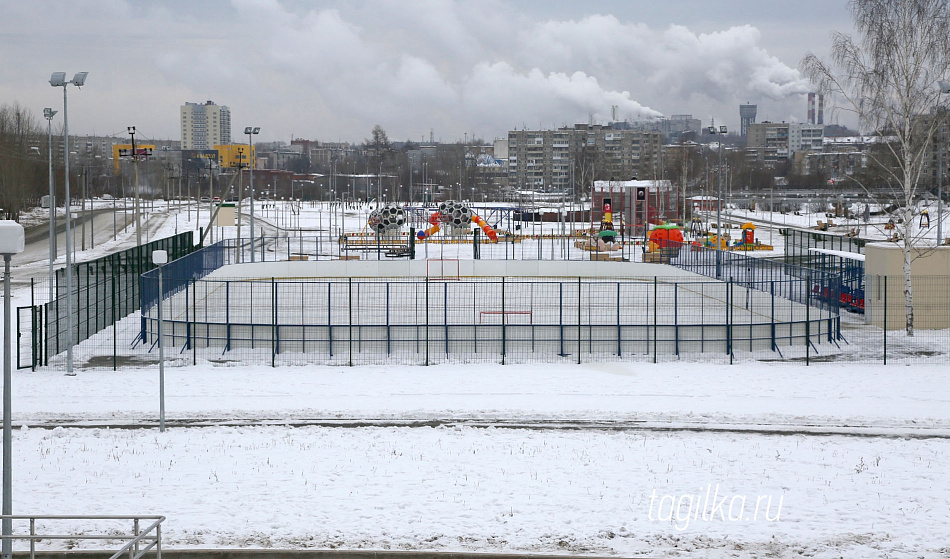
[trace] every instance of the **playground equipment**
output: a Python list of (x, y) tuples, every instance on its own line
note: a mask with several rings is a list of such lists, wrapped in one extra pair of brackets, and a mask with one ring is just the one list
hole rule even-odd
[(649, 240), (648, 251), (653, 252), (665, 249), (668, 251), (672, 249), (678, 249), (683, 246), (684, 239), (680, 226), (670, 223), (665, 223), (657, 226), (649, 233)]
[(384, 235), (396, 235), (406, 222), (406, 215), (402, 208), (391, 205), (386, 205), (371, 212), (368, 220), (368, 224), (377, 234)]
[(740, 227), (742, 231), (738, 240), (732, 242), (729, 234), (725, 233), (721, 235), (709, 235), (704, 238), (697, 238), (691, 243), (695, 247), (710, 248), (714, 249), (734, 251), (769, 250), (774, 250), (773, 246), (760, 243), (756, 240), (754, 235), (755, 225), (750, 222), (745, 222)]
[(491, 242), (498, 242), (497, 232), (467, 206), (460, 202), (450, 200), (439, 204), (438, 209), (430, 215), (429, 220), (431, 227), (423, 231), (419, 231), (417, 235), (419, 240), (424, 240), (440, 231), (441, 227), (445, 226), (450, 230), (452, 235), (460, 236), (469, 233), (468, 223), (474, 223), (483, 230)]
[(584, 250), (592, 251), (605, 252), (620, 250), (622, 245), (616, 242), (617, 233), (614, 228), (612, 206), (610, 198), (603, 198), (603, 205), (602, 218), (598, 233), (590, 238), (586, 241), (579, 241), (575, 242), (575, 246)]

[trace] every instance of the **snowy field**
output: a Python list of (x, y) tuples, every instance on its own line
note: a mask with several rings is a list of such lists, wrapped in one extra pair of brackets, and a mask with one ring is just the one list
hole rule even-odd
[(641, 364), (328, 368), (217, 367), (208, 364), (166, 371), (167, 432), (157, 431), (157, 369), (127, 369), (65, 377), (60, 372), (16, 373), (14, 381), (14, 511), (19, 514), (164, 514), (165, 548), (359, 548), (530, 552), (675, 557), (691, 550), (704, 557), (940, 557), (950, 536), (950, 463), (950, 409), (944, 367), (762, 366), (751, 368), (691, 364), (688, 369)]
[[(748, 361), (732, 367), (705, 363), (611, 363), (589, 364), (314, 367), (269, 367), (201, 361), (195, 366), (165, 369), (167, 432), (158, 432), (158, 367), (153, 365), (64, 376), (62, 370), (13, 372), (13, 509), (15, 514), (163, 514), (165, 548), (396, 549), (667, 557), (946, 557), (950, 552), (950, 398), (945, 363), (907, 366), (825, 363), (817, 367)], [(153, 215), (151, 236), (159, 238), (196, 224)], [(90, 259), (126, 247), (135, 234), (128, 230), (82, 256)], [(15, 279), (43, 272), (44, 260), (14, 270)], [(28, 304), (29, 292), (19, 279), (13, 304)], [(92, 530), (99, 525), (86, 521), (73, 530)], [(874, 349), (872, 340), (854, 351)]]

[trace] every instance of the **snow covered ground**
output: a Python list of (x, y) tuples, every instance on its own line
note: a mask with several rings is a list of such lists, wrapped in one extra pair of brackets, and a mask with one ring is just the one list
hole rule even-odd
[(156, 368), (64, 375), (60, 372), (18, 372), (14, 379), (14, 511), (19, 514), (164, 514), (165, 547), (364, 548), (678, 556), (691, 550), (704, 557), (840, 557), (943, 556), (950, 533), (950, 463), (950, 399), (943, 366), (889, 367), (757, 365), (753, 368), (690, 364), (688, 368), (621, 363), (584, 365), (292, 368), (200, 366), (166, 370), (167, 432), (158, 432), (158, 377)]
[[(332, 367), (269, 367), (205, 362), (165, 371), (167, 432), (158, 432), (158, 368), (154, 366), (64, 375), (61, 370), (13, 373), (13, 509), (15, 514), (162, 514), (165, 548), (265, 548), (462, 550), (668, 557), (946, 557), (950, 551), (950, 398), (945, 363), (889, 367), (841, 362), (812, 367), (783, 363), (742, 362), (734, 367), (702, 363), (640, 363)], [(13, 304), (25, 304), (30, 296), (20, 283)], [(165, 237), (174, 224), (168, 219), (151, 233)], [(99, 524), (89, 521), (72, 529), (93, 530)]]

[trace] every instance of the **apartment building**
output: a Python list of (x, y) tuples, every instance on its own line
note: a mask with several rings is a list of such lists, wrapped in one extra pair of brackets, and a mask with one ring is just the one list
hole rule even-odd
[(818, 152), (822, 151), (823, 133), (823, 125), (764, 122), (762, 123), (750, 123), (748, 127), (747, 147), (750, 152), (755, 152), (755, 159), (770, 167), (787, 161), (797, 152)]
[(221, 105), (217, 105), (210, 100), (203, 103), (193, 103), (187, 102), (180, 107), (181, 145), (181, 150), (210, 150), (215, 145), (231, 144), (231, 117), (229, 107)]
[[(609, 126), (578, 124), (573, 127), (565, 127), (554, 130), (517, 130), (508, 132), (508, 171), (509, 185), (513, 188), (539, 190), (563, 190), (571, 188), (573, 178), (579, 182), (581, 173), (589, 180), (593, 178), (612, 180), (629, 180), (635, 178), (652, 178), (657, 170), (661, 143), (661, 134), (657, 132), (637, 130), (619, 130)], [(581, 172), (580, 166), (585, 167), (585, 173)]]

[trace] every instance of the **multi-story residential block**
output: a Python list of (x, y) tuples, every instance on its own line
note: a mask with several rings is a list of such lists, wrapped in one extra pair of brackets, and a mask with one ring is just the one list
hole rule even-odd
[(187, 102), (180, 107), (181, 145), (181, 150), (212, 150), (214, 145), (231, 144), (231, 120), (230, 111), (227, 106), (217, 105), (209, 100), (203, 104)]
[(768, 166), (774, 166), (791, 158), (795, 153), (813, 151), (818, 152), (822, 151), (823, 133), (823, 127), (818, 125), (764, 122), (762, 123), (750, 123), (748, 128), (747, 147), (750, 152), (755, 152), (755, 159)]
[(617, 180), (629, 180), (635, 178), (652, 178), (658, 170), (658, 160), (661, 143), (661, 133), (639, 130), (620, 130), (607, 126), (578, 124), (571, 128), (567, 127), (551, 130), (522, 130), (510, 131), (508, 135), (508, 167), (509, 187), (519, 189), (546, 190), (565, 190), (572, 186), (572, 177), (577, 185), (594, 179)]

